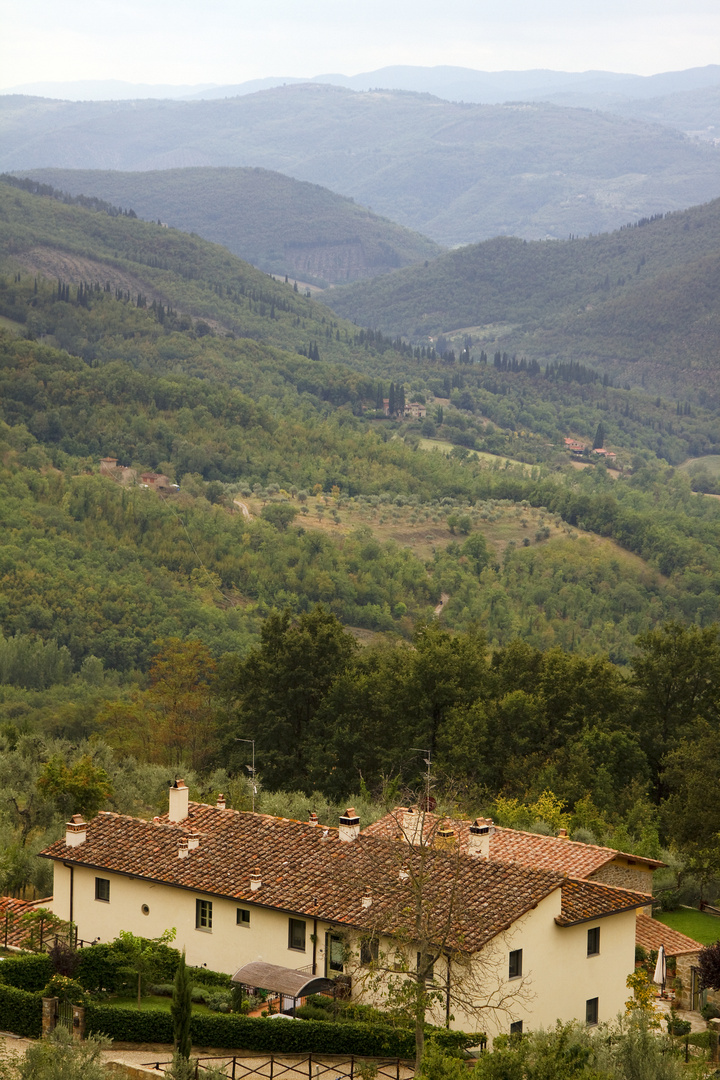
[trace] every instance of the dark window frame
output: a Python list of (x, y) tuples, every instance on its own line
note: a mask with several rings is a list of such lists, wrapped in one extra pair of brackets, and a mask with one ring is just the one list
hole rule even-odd
[(196, 921), (195, 925), (196, 929), (206, 932), (212, 932), (213, 908), (212, 901), (196, 898)]
[[(327, 965), (328, 977), (332, 978), (331, 972), (338, 974), (344, 973), (345, 965), (345, 944), (343, 939), (339, 934), (328, 933), (326, 945), (327, 955)], [(333, 946), (339, 946), (342, 952), (343, 959), (339, 962), (333, 958)]]
[(236, 923), (237, 925), (249, 927), (250, 923), (250, 909), (238, 907), (236, 910)]
[[(290, 918), (288, 921), (288, 950), (305, 952), (307, 940), (306, 921), (298, 919)], [(302, 945), (293, 943), (295, 940), (299, 941), (302, 936)], [(297, 938), (294, 936), (297, 931)], [(300, 927), (302, 929), (300, 935)]]
[(370, 966), (371, 963), (377, 963), (379, 956), (379, 942), (377, 938), (367, 938), (362, 940), (360, 951), (360, 961), (363, 966)]
[(523, 1020), (519, 1020), (511, 1023), (510, 1026), (510, 1036), (521, 1036), (523, 1033)]
[(523, 950), (519, 949), (510, 951), (508, 962), (508, 979), (522, 978), (523, 964)]
[(95, 899), (104, 902), (110, 902), (110, 881), (111, 880), (99, 877), (95, 877)]
[(599, 997), (586, 1000), (586, 1026), (596, 1026), (599, 1022)]
[(587, 957), (600, 955), (600, 927), (589, 928), (587, 934)]

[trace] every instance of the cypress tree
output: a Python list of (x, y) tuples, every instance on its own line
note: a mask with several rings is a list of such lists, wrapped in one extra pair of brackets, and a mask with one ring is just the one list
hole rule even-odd
[(178, 1052), (184, 1059), (189, 1060), (191, 1049), (191, 1038), (190, 1027), (192, 1010), (191, 991), (191, 983), (186, 964), (184, 949), (174, 977), (171, 1011), (173, 1026), (174, 1042)]

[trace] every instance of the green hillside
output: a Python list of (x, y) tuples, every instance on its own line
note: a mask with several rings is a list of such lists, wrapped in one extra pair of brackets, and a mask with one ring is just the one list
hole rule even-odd
[(718, 148), (697, 143), (666, 127), (583, 109), (568, 109), (549, 104), (470, 105), (402, 91), (357, 92), (327, 85), (299, 84), (217, 101), (62, 102), (8, 95), (0, 98), (0, 169), (14, 171), (48, 167), (145, 171), (193, 166), (256, 166), (327, 187), (443, 244), (462, 244), (501, 234), (541, 238), (602, 232), (644, 215), (680, 209), (718, 196)]
[[(2, 616), (4, 632), (66, 647), (76, 668), (95, 654), (113, 671), (145, 669), (155, 636), (198, 635), (216, 655), (246, 648), (274, 606), (300, 612), (321, 601), (357, 632), (390, 632), (406, 637), (441, 604), (443, 624), (459, 630), (480, 623), (497, 647), (519, 636), (540, 648), (555, 643), (584, 652), (608, 651), (620, 662), (630, 658), (634, 636), (663, 618), (710, 620), (719, 616), (720, 504), (693, 492), (694, 479), (668, 465), (720, 451), (717, 414), (611, 387), (579, 365), (542, 370), (466, 363), (403, 345), (329, 316), (327, 309), (204, 240), (111, 212), (68, 205), (1, 183), (0, 312), (4, 319), (0, 373), (3, 506)], [(569, 433), (591, 443), (601, 427), (625, 474), (567, 458), (563, 440)], [(136, 474), (155, 469), (181, 487), (161, 497), (120, 475), (98, 475), (101, 456), (116, 457)], [(387, 420), (376, 406), (392, 385), (428, 405), (428, 417), (415, 421)]]
[(386, 333), (399, 333), (417, 341), (442, 334), (462, 340), (470, 334), (476, 351), (521, 351), (534, 360), (577, 359), (600, 364), (616, 378), (680, 393), (687, 372), (693, 386), (716, 391), (720, 345), (720, 305), (717, 282), (720, 247), (720, 199), (687, 211), (659, 217), (613, 233), (552, 243), (501, 238), (447, 253), (428, 266), (402, 271), (377, 281), (328, 291), (323, 298), (335, 311), (363, 323), (371, 320)]
[(315, 184), (301, 182), (261, 168), (193, 168), (143, 172), (121, 172), (50, 169), (29, 171), (34, 179), (75, 195), (91, 195), (121, 206), (132, 207), (141, 218), (162, 221), (225, 246), (235, 254), (267, 272), (294, 277), (302, 281), (326, 285), (356, 280), (435, 257), (441, 250), (435, 243)]

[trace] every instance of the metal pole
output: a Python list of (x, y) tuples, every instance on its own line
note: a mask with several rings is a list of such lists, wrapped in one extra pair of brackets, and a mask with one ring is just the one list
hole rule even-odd
[(308, 1056), (308, 1080), (312, 1080), (312, 1052)]
[(231, 1080), (235, 1080), (236, 1072), (236, 1058), (237, 1057), (233, 1056), (232, 1063), (232, 1069)]
[(269, 1080), (273, 1080), (274, 1055), (271, 1055), (270, 1062), (270, 1076)]

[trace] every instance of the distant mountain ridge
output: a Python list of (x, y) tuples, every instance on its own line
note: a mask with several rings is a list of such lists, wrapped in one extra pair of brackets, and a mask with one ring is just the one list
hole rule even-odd
[(370, 283), (329, 291), (323, 298), (338, 314), (359, 322), (369, 322), (387, 334), (401, 334), (414, 341), (457, 333), (460, 340), (471, 334), (476, 349), (521, 353), (541, 362), (559, 359), (589, 362), (635, 384), (651, 385), (660, 369), (664, 374), (664, 385), (679, 393), (684, 382), (706, 387), (717, 384), (720, 368), (720, 198), (713, 202), (608, 234), (557, 243), (528, 243), (512, 238), (500, 238), (447, 253), (425, 267), (402, 271)]
[(316, 185), (257, 168), (195, 168), (139, 172), (119, 172), (83, 170), (29, 170), (32, 178), (74, 195), (90, 194), (133, 209), (144, 219), (159, 220), (227, 247), (234, 254), (269, 273), (288, 274), (303, 281), (323, 286), (361, 279), (436, 257), (442, 249), (433, 241), (384, 219), (349, 199)]
[(24, 94), (70, 100), (114, 100), (150, 98), (197, 99), (209, 100), (243, 95), (275, 87), (300, 83), (324, 83), (364, 92), (377, 87), (434, 94), (447, 100), (489, 104), (500, 104), (513, 99), (532, 100), (552, 100), (554, 95), (584, 94), (607, 95), (644, 99), (720, 85), (720, 64), (644, 76), (604, 71), (565, 72), (546, 69), (487, 71), (450, 65), (425, 66), (391, 65), (371, 71), (350, 76), (337, 72), (304, 78), (295, 76), (272, 76), (225, 84), (203, 84), (198, 86), (159, 84), (136, 84), (115, 80), (83, 80), (72, 82), (35, 82), (7, 88), (3, 94)]
[(720, 195), (720, 151), (654, 124), (550, 104), (478, 105), (451, 103), (429, 95), (402, 91), (358, 92), (328, 85), (298, 84), (219, 101), (180, 101), (66, 103), (13, 96), (0, 97), (0, 170), (15, 172), (50, 167), (144, 171), (194, 166), (252, 166), (273, 170), (332, 189), (444, 245), (458, 245), (505, 233), (531, 239), (603, 232), (640, 217), (688, 207)]

